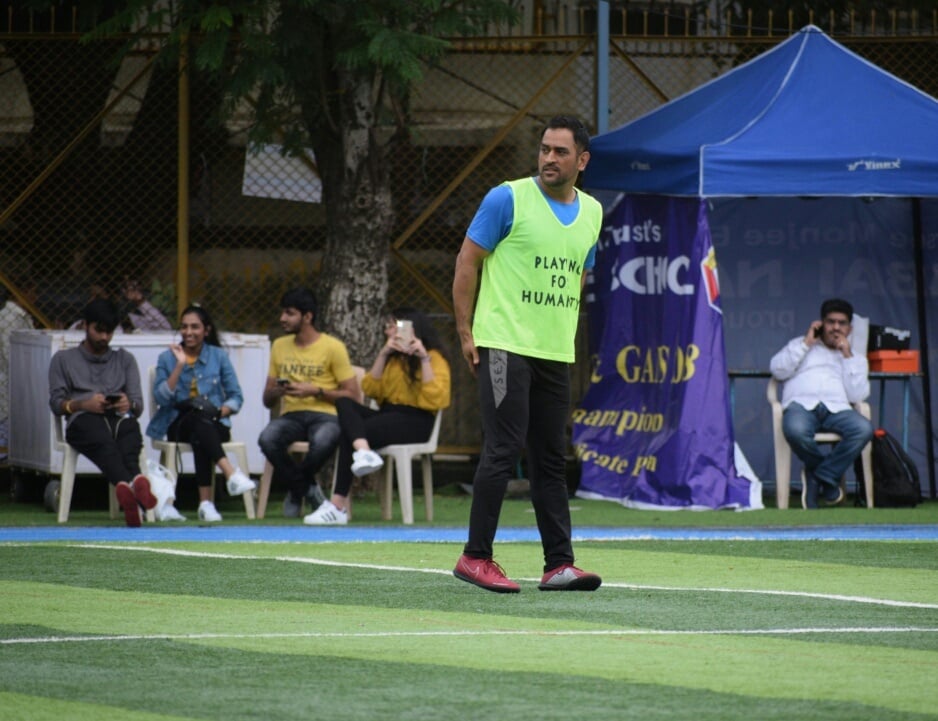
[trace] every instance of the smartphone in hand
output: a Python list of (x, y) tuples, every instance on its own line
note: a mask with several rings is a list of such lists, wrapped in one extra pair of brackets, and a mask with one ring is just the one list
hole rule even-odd
[(290, 380), (286, 378), (277, 378), (276, 380), (276, 384), (281, 387), (285, 387), (289, 385), (290, 384)]
[(396, 336), (401, 344), (407, 346), (413, 342), (414, 336), (413, 324), (411, 320), (399, 320), (396, 322), (397, 328)]
[(107, 403), (113, 405), (117, 403), (121, 400), (122, 396), (121, 394), (107, 394), (105, 397)]

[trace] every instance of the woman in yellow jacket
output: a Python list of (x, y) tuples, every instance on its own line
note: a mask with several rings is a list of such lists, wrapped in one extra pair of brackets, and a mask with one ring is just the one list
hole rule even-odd
[(362, 476), (380, 469), (384, 461), (373, 449), (392, 444), (425, 442), (429, 437), (434, 424), (436, 412), (449, 406), (451, 394), (450, 366), (443, 354), (438, 334), (425, 315), (411, 308), (397, 308), (386, 322), (385, 331), (387, 340), (370, 369), (362, 379), (362, 391), (379, 405), (377, 410), (346, 398), (338, 399), (335, 405), (342, 434), (339, 445), (339, 459), (333, 496), (303, 520), (307, 525), (343, 525), (348, 523), (348, 497), (354, 476)]

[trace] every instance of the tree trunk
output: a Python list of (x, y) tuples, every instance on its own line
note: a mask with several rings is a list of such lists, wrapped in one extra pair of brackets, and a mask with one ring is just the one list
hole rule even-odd
[(334, 171), (324, 178), (324, 201), (327, 205), (327, 245), (317, 292), (321, 304), (319, 326), (346, 342), (353, 363), (369, 367), (384, 341), (381, 323), (382, 312), (388, 291), (388, 265), (393, 216), (389, 174), (384, 149), (378, 142), (374, 130), (374, 96), (371, 80), (346, 77), (344, 98), (339, 147), (323, 148), (323, 153), (342, 154), (332, 162), (323, 162), (322, 167)]

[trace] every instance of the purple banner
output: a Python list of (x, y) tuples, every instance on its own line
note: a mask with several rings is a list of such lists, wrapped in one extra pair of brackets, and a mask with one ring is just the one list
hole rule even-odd
[(598, 246), (596, 264), (587, 297), (594, 371), (590, 388), (574, 413), (573, 443), (581, 465), (580, 497), (614, 500), (637, 508), (704, 509), (761, 507), (761, 500), (751, 494), (750, 483), (736, 471), (716, 261), (707, 221), (705, 200), (658, 196), (623, 196), (607, 213)]

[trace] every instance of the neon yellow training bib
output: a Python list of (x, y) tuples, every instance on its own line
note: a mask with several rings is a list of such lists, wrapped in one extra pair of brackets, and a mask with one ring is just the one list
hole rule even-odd
[(531, 357), (572, 363), (575, 358), (574, 341), (579, 313), (583, 265), (601, 230), (602, 208), (597, 200), (578, 190), (580, 208), (576, 218), (570, 225), (563, 225), (554, 213), (533, 177), (507, 182), (513, 194), (514, 215), (510, 232), (483, 262), (482, 280), (473, 323), (473, 336), (477, 346), (504, 350)]

